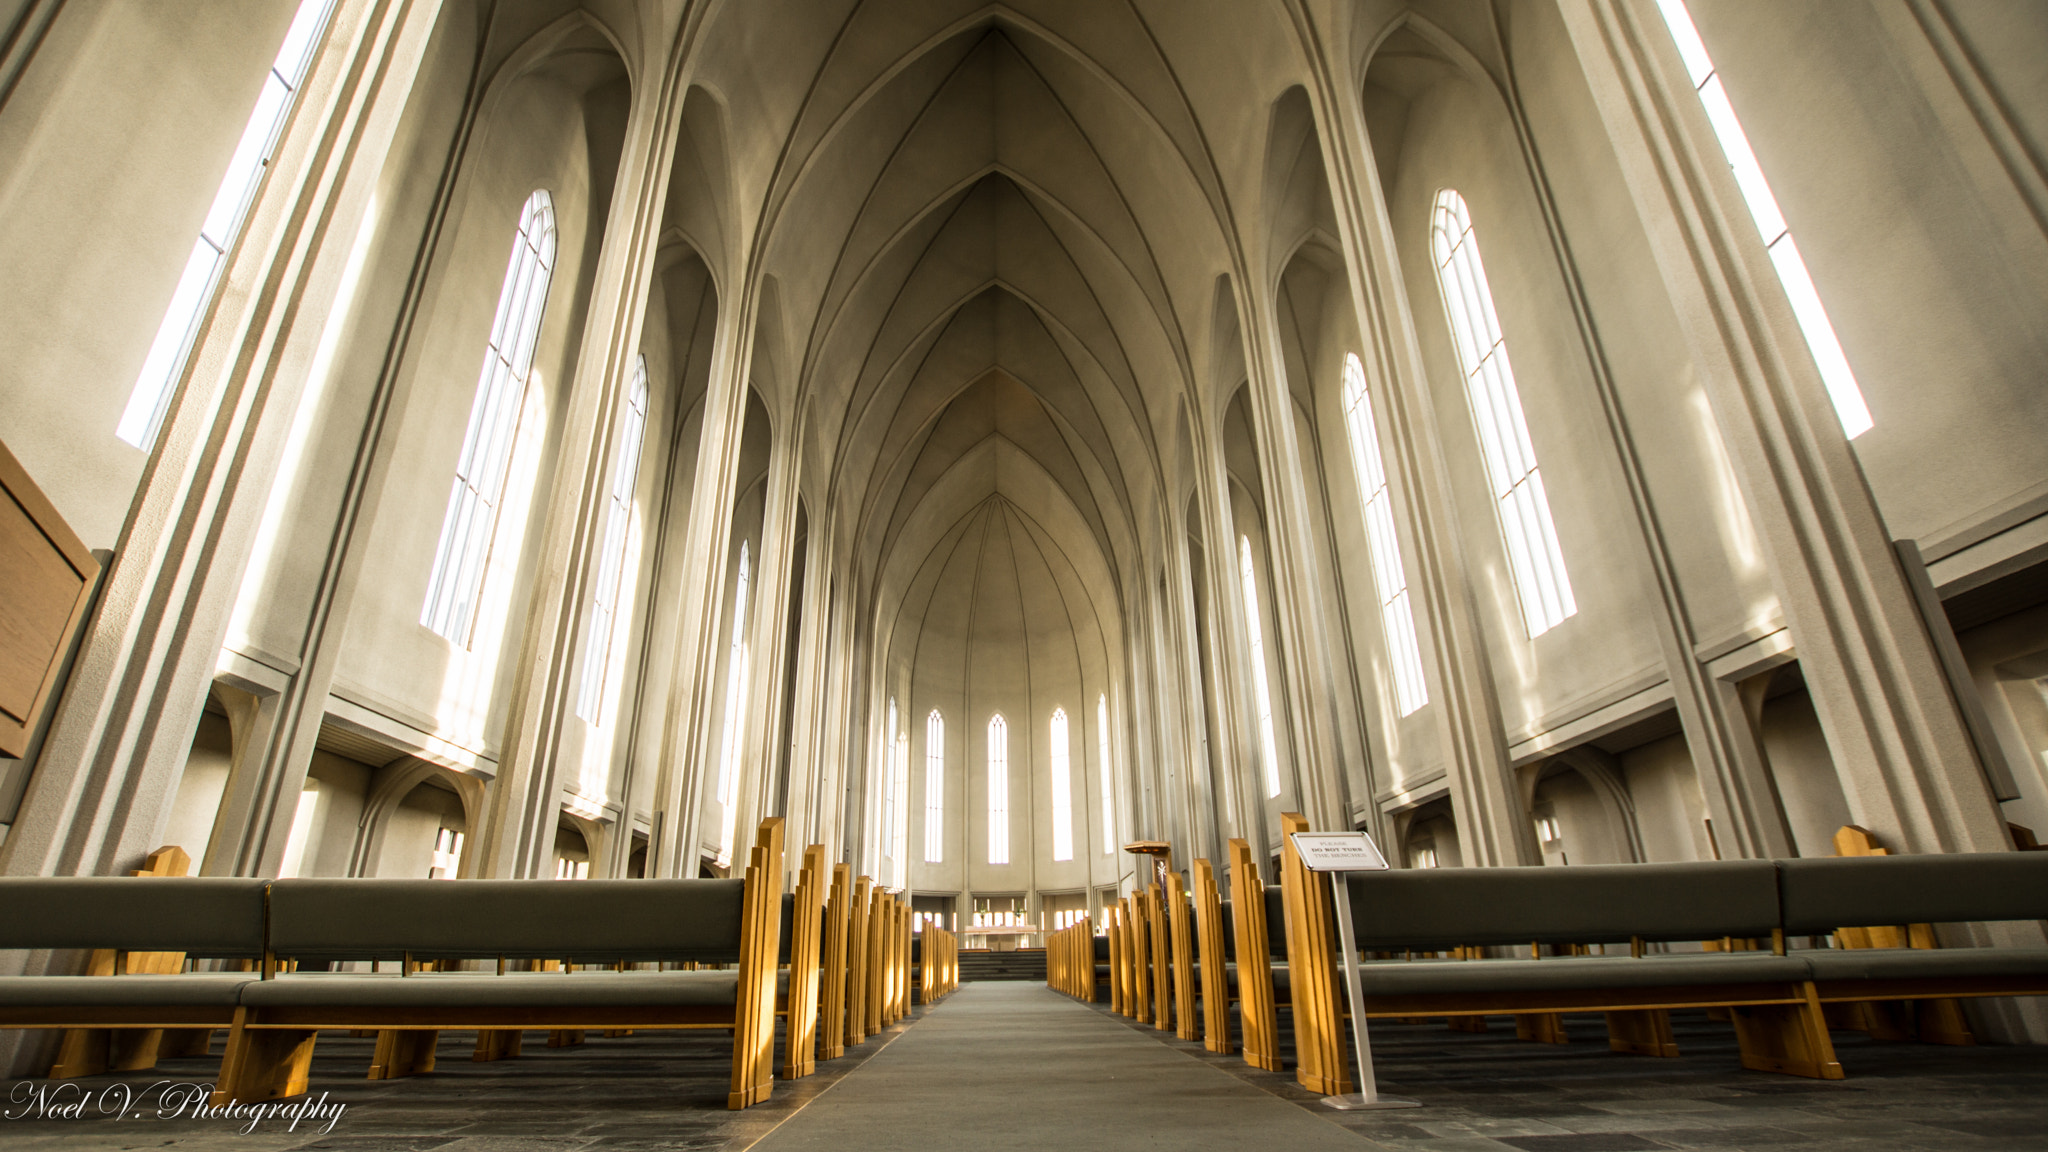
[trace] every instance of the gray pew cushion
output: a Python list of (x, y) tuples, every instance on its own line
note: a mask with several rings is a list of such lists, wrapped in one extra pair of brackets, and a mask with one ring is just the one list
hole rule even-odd
[(690, 972), (564, 973), (525, 973), (498, 975), (459, 973), (425, 973), (412, 976), (333, 974), (288, 975), (244, 986), (240, 1002), (247, 1007), (394, 1008), (472, 1008), (733, 1006), (737, 1000), (738, 973), (731, 971)]
[(1795, 957), (1806, 963), (1816, 981), (1986, 977), (1997, 978), (2039, 978), (2048, 986), (2048, 948), (1962, 948), (1954, 949), (1824, 949), (1794, 953)]
[(1768, 937), (1778, 921), (1777, 873), (1772, 861), (1717, 861), (1681, 864), (1641, 864), (1553, 867), (1408, 869), (1347, 875), (1359, 947), (1369, 950), (1436, 949), (1462, 945), (1623, 942), (1638, 936), (1646, 940), (1698, 940), (1725, 937)]
[(399, 959), (408, 951), (417, 959), (510, 957), (575, 960), (579, 962), (683, 960), (728, 963), (738, 960), (744, 885), (742, 880), (612, 880), (560, 881), (297, 879), (276, 881), (271, 890), (271, 949), (281, 958), (349, 960)]
[(174, 975), (69, 976), (26, 976), (0, 977), (0, 1006), (31, 1008), (96, 1007), (234, 1007), (240, 988), (257, 980), (253, 973), (192, 973)]
[(1827, 933), (1841, 927), (2010, 920), (2048, 919), (2048, 852), (1996, 852), (1935, 855), (1794, 859), (1778, 861), (1786, 932), (1793, 934)]
[(263, 954), (264, 879), (92, 877), (11, 877), (0, 881), (0, 949), (91, 948), (179, 952), (205, 957), (254, 958)]
[(1794, 983), (1806, 980), (1807, 967), (1799, 959), (1756, 952), (1746, 953), (1676, 955), (1637, 959), (1625, 957), (1575, 957), (1538, 960), (1404, 961), (1374, 961), (1361, 966), (1362, 986), (1367, 997), (1396, 995), (1571, 992), (1758, 983)]

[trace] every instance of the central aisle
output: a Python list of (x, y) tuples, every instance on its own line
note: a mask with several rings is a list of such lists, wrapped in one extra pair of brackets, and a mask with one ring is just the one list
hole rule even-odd
[(923, 1016), (894, 1042), (754, 1146), (757, 1152), (863, 1152), (867, 1150), (983, 1148), (1069, 1152), (1084, 1148), (1199, 1149), (1277, 1147), (1306, 1151), (1370, 1147), (1364, 1139), (1151, 1039), (1038, 983), (969, 983)]

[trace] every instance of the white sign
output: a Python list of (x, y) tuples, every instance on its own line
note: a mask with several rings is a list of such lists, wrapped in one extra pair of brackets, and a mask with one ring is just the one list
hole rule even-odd
[(1339, 872), (1388, 870), (1389, 864), (1366, 832), (1293, 833), (1292, 838), (1305, 866), (1315, 872)]

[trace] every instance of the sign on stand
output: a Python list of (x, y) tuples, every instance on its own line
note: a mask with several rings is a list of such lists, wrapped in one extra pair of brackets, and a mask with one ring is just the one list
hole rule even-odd
[(1360, 1077), (1361, 1092), (1323, 1097), (1324, 1105), (1343, 1110), (1420, 1107), (1420, 1101), (1384, 1096), (1378, 1092), (1370, 1048), (1358, 956), (1352, 920), (1348, 886), (1343, 873), (1388, 870), (1389, 864), (1366, 832), (1355, 832), (1295, 833), (1291, 835), (1303, 864), (1312, 871), (1339, 874), (1332, 887), (1347, 982), (1348, 999)]

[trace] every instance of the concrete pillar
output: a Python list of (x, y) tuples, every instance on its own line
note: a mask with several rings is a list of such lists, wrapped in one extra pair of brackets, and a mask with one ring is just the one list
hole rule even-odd
[(1908, 852), (2009, 849), (2003, 822), (1869, 489), (1724, 158), (1659, 16), (1647, 0), (1560, 0), (1560, 11), (1629, 188), (1770, 563), (1773, 582), (1855, 820)]
[[(144, 475), (99, 604), (21, 809), (0, 856), (0, 872), (11, 874), (111, 874), (137, 865), (159, 836), (216, 668), (236, 597), (319, 341), (337, 297), (350, 249), (393, 139), (440, 9), (438, 0), (340, 0), (325, 43), (301, 88), (296, 110), (220, 283), (216, 306), (198, 337)], [(281, 826), (261, 829), (223, 870), (256, 873), (276, 867), (291, 818), (287, 810)], [(303, 781), (304, 763), (273, 766), (258, 789), (274, 822), (278, 798), (295, 796)], [(274, 726), (294, 723), (282, 712)]]

